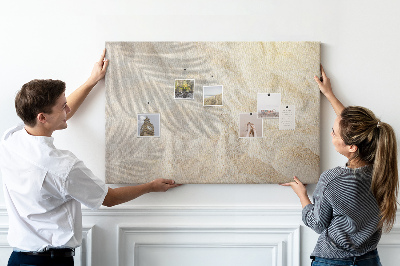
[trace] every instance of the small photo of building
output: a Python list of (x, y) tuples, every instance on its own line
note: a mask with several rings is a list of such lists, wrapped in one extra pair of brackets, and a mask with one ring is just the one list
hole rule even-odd
[(160, 137), (160, 115), (159, 113), (153, 114), (149, 114), (143, 113), (145, 114), (138, 114), (137, 117), (137, 127), (138, 133), (137, 137)]

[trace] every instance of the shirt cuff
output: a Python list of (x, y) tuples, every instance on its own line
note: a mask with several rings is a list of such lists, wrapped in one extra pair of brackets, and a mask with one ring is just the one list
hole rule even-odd
[(314, 204), (309, 204), (305, 206), (302, 211), (302, 219), (305, 225), (307, 225), (307, 216), (309, 212), (313, 210), (314, 206)]

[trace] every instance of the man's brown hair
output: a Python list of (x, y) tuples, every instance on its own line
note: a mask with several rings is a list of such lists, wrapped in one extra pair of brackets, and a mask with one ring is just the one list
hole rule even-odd
[(55, 104), (57, 99), (65, 92), (65, 82), (58, 80), (50, 80), (52, 79), (41, 80), (35, 79), (23, 85), (19, 92), (17, 94), (15, 98), (15, 106), (17, 114), (23, 121), (27, 125), (32, 127), (36, 125), (36, 118), (39, 113), (46, 113), (50, 114), (52, 112), (52, 108)]

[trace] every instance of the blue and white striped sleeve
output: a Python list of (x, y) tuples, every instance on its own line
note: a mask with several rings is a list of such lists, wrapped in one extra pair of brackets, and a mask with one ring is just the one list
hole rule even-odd
[(333, 208), (331, 203), (329, 199), (324, 195), (327, 185), (324, 181), (324, 179), (321, 175), (321, 178), (316, 187), (313, 197), (314, 204), (309, 204), (303, 208), (302, 213), (302, 219), (305, 225), (309, 227), (319, 234), (321, 233), (329, 226), (333, 216)]

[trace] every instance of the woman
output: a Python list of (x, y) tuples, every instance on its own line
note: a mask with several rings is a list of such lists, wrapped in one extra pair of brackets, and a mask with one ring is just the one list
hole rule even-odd
[(256, 129), (254, 124), (250, 122), (248, 122), (247, 125), (247, 130), (246, 137), (257, 137), (257, 134)]
[(312, 265), (356, 265), (360, 266), (381, 265), (376, 248), (383, 231), (390, 231), (395, 221), (397, 206), (398, 184), (397, 147), (395, 135), (391, 126), (382, 122), (367, 108), (350, 106), (345, 108), (333, 93), (330, 82), (321, 66), (322, 79), (314, 77), (321, 91), (328, 99), (337, 115), (332, 130), (332, 143), (338, 152), (349, 159), (345, 167), (337, 167), (322, 173), (313, 195), (314, 204), (309, 200), (305, 187), (298, 178), (294, 176), (294, 182), (287, 183), (282, 185), (291, 186), (300, 199), (303, 208), (302, 217), (305, 224), (320, 235), (311, 257), (313, 260)]

